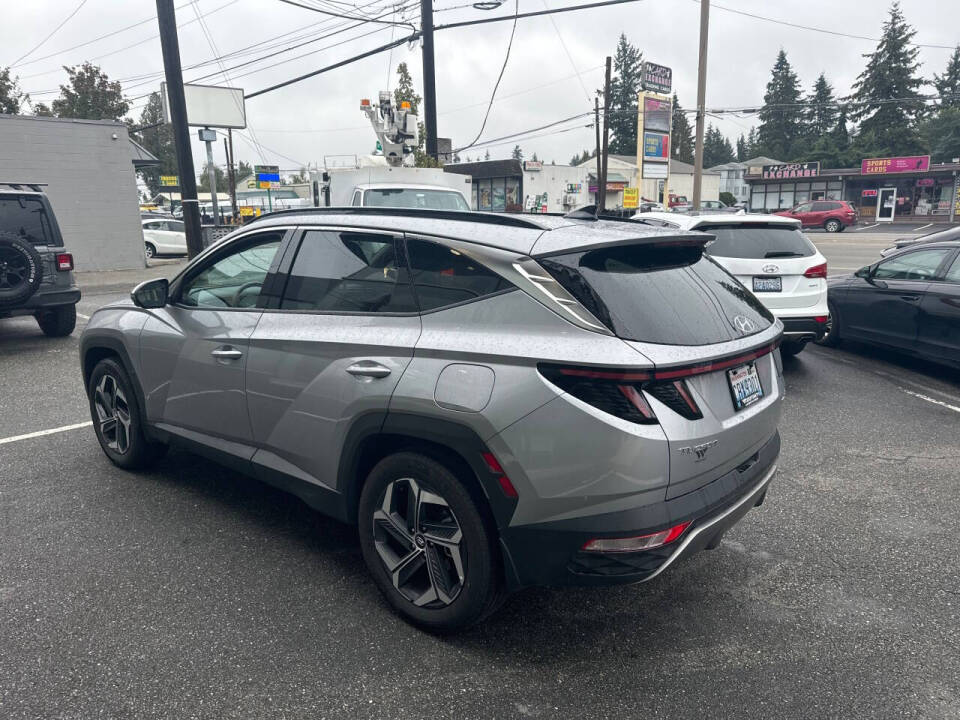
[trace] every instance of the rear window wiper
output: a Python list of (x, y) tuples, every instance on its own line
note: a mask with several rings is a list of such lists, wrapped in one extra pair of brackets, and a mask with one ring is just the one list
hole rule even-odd
[(804, 253), (793, 251), (770, 251), (765, 254), (763, 258), (776, 258), (799, 257), (805, 257)]

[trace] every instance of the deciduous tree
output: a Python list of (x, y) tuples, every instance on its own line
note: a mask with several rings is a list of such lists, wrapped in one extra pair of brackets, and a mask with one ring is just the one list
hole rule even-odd
[(18, 82), (18, 78), (11, 78), (9, 67), (0, 69), (0, 113), (14, 115), (19, 114), (22, 107), (25, 103), (29, 102), (29, 96), (20, 90)]
[(87, 62), (80, 66), (65, 67), (69, 80), (69, 85), (60, 85), (60, 96), (52, 102), (51, 109), (57, 117), (99, 120), (119, 120), (129, 110), (130, 104), (124, 99), (120, 83), (109, 79), (99, 66)]

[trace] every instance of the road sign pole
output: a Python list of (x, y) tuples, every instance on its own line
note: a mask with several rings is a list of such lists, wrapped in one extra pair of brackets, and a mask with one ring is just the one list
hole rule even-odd
[(272, 204), (272, 198), (270, 190), (269, 186), (267, 189), (268, 204), (269, 210), (272, 214), (273, 209)]
[(213, 162), (213, 153), (212, 148), (213, 142), (216, 138), (216, 131), (204, 127), (200, 132), (200, 137), (206, 143), (207, 166), (208, 184), (210, 189), (213, 217), (213, 224), (218, 226), (219, 222), (216, 175), (216, 169)]

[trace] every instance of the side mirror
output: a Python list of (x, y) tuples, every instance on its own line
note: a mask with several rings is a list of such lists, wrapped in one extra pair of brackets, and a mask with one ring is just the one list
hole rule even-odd
[(131, 293), (131, 298), (136, 306), (147, 309), (164, 307), (167, 303), (169, 290), (169, 280), (163, 278), (146, 281), (135, 287)]
[(872, 270), (872, 266), (867, 266), (862, 268), (861, 268), (854, 273), (855, 277), (862, 278), (866, 279), (870, 277)]

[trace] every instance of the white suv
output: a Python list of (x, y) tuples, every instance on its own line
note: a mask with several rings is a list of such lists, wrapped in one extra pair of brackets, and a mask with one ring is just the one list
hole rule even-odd
[(802, 234), (800, 221), (780, 216), (763, 214), (736, 215), (716, 213), (684, 214), (649, 212), (633, 216), (636, 221), (659, 226), (707, 232), (717, 238), (706, 246), (706, 252), (750, 290), (784, 324), (784, 340), (781, 345), (782, 354), (792, 355), (799, 354), (810, 340), (819, 340), (826, 332), (828, 316), (827, 293), (827, 261), (808, 238)]

